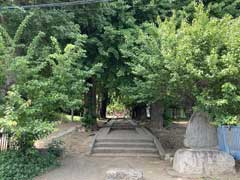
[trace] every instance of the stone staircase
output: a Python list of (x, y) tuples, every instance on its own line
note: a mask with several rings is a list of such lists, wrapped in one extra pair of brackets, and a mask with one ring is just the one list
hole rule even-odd
[[(125, 122), (126, 123), (120, 122), (112, 122), (108, 124), (109, 126), (102, 128), (96, 136), (93, 143), (90, 153), (94, 156), (117, 156), (126, 157), (130, 156), (149, 157), (161, 157), (163, 149), (159, 150), (158, 146), (156, 144), (156, 140), (153, 135), (150, 134), (145, 128), (141, 128), (137, 127), (133, 121)], [(119, 123), (119, 127), (118, 124)]]

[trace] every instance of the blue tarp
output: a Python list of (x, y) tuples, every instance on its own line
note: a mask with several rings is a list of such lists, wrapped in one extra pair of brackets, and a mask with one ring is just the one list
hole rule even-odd
[(218, 127), (218, 133), (219, 149), (232, 155), (236, 160), (240, 160), (240, 126), (220, 126), (222, 127)]

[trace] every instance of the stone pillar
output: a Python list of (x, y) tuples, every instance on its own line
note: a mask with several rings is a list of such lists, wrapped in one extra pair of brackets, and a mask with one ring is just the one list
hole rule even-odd
[(189, 123), (187, 127), (186, 133), (184, 141), (184, 146), (190, 148), (213, 148), (217, 147), (218, 143), (217, 138), (217, 129), (215, 126), (211, 125), (210, 126), (210, 121), (209, 117), (207, 113), (199, 112), (195, 112), (191, 117)]
[(207, 113), (199, 112), (195, 112), (192, 116), (187, 127), (186, 133), (184, 141), (184, 145), (188, 148), (184, 149), (179, 149), (175, 154), (173, 162), (173, 169), (181, 175), (197, 175), (202, 176), (217, 175), (229, 173), (235, 173), (235, 161), (232, 156), (224, 152), (218, 150), (217, 147), (218, 143), (217, 138), (217, 130), (215, 126), (210, 125), (209, 117)]

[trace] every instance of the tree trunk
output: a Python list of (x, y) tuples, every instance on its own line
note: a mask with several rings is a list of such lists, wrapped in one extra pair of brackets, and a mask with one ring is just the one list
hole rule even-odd
[(71, 109), (71, 120), (73, 123), (74, 119), (74, 111), (75, 110)]
[(147, 119), (146, 106), (146, 104), (139, 104), (135, 106), (134, 106), (132, 110), (132, 119), (134, 119), (138, 121), (142, 121)]
[(14, 74), (10, 72), (6, 75), (6, 79), (5, 82), (3, 86), (0, 90), (0, 96), (2, 96), (4, 98), (7, 94), (10, 88), (14, 83), (15, 85), (16, 80), (14, 79), (16, 79)]
[(90, 78), (88, 81), (91, 85), (86, 95), (85, 96), (84, 114), (84, 115), (86, 119), (87, 119), (85, 123), (91, 128), (94, 129), (96, 129), (97, 125), (96, 116), (96, 86), (94, 78)]
[(105, 119), (106, 117), (107, 110), (107, 106), (109, 102), (108, 90), (103, 90), (103, 91), (100, 104), (100, 110), (99, 108), (100, 114), (100, 118)]
[(159, 129), (163, 127), (163, 125), (164, 117), (163, 119), (164, 108), (161, 102), (159, 101), (157, 101), (151, 104), (151, 108), (150, 111), (152, 124), (154, 128)]
[(187, 117), (185, 118), (190, 119), (190, 117), (191, 117), (193, 113), (193, 109), (192, 106), (189, 106), (185, 107), (185, 111), (184, 109), (186, 116)]
[(195, 99), (192, 97), (189, 96), (185, 97), (184, 105), (184, 109), (187, 119), (188, 119), (192, 116), (193, 112), (193, 107), (195, 103)]

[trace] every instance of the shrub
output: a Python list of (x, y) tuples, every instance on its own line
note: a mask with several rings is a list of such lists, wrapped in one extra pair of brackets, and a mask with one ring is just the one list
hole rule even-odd
[(44, 172), (49, 168), (51, 167), (55, 167), (59, 164), (55, 155), (49, 152), (44, 153), (40, 153), (40, 152), (34, 149), (30, 149), (32, 150), (28, 150), (25, 154), (19, 151), (8, 151), (1, 153), (0, 154), (0, 174), (1, 180), (30, 180), (32, 179), (36, 176)]
[(52, 154), (57, 157), (61, 157), (62, 156), (64, 152), (63, 141), (59, 140), (54, 140), (53, 142), (49, 144), (48, 148), (48, 152)]
[(11, 134), (13, 141), (15, 141), (17, 146), (21, 151), (25, 151), (32, 148), (35, 140), (41, 139), (50, 133), (54, 130), (54, 124), (43, 120), (36, 117), (34, 111), (35, 111), (35, 107), (31, 105), (31, 101), (29, 100), (24, 100), (17, 91), (8, 91), (7, 101), (3, 109), (4, 109), (4, 116), (1, 118), (0, 116), (0, 127), (4, 128), (5, 131)]
[(82, 118), (82, 122), (85, 127), (90, 128), (94, 128), (95, 121), (96, 117), (92, 117), (91, 115), (86, 115)]
[(230, 126), (235, 126), (240, 124), (240, 117), (238, 116), (225, 115), (221, 115), (217, 117), (216, 118), (216, 122), (215, 120), (214, 124), (219, 126), (223, 125)]

